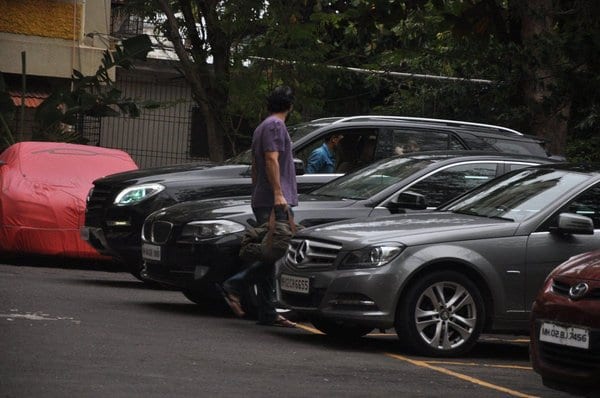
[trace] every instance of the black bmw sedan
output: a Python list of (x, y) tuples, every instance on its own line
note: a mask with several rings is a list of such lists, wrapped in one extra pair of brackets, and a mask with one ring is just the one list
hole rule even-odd
[[(426, 152), (410, 155), (404, 155), (380, 161), (334, 180), (308, 194), (301, 195), (298, 206), (294, 208), (296, 222), (308, 227), (358, 217), (373, 217), (434, 208), (447, 201), (498, 176), (513, 170), (551, 161), (547, 158), (539, 158), (471, 152)], [(144, 224), (142, 234), (142, 252), (145, 264), (144, 277), (182, 290), (186, 297), (195, 302), (204, 302), (207, 295), (212, 295), (214, 282), (221, 282), (238, 270), (240, 263), (238, 256), (242, 235), (254, 221), (249, 197), (233, 197), (210, 200), (184, 202), (157, 211), (148, 216)]]

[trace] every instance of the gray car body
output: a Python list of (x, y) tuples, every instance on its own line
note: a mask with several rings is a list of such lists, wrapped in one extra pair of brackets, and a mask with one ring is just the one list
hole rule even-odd
[[(221, 272), (228, 267), (234, 269), (239, 262), (237, 255), (243, 232), (224, 236), (216, 236), (199, 240), (185, 240), (181, 238), (181, 230), (188, 223), (203, 220), (226, 220), (238, 222), (249, 228), (254, 218), (249, 197), (230, 197), (210, 200), (185, 202), (156, 211), (148, 216), (143, 228), (142, 241), (145, 246), (160, 246), (162, 254), (161, 262), (146, 258), (146, 269), (144, 274), (146, 278), (183, 289), (203, 290), (205, 282), (201, 279), (211, 279), (211, 282), (219, 281), (231, 271)], [(461, 166), (490, 164), (497, 166), (496, 175), (501, 175), (516, 167), (525, 167), (547, 162), (548, 159), (510, 155), (491, 154), (472, 151), (447, 153), (427, 152), (401, 156), (381, 161), (361, 170), (378, 170), (377, 165), (386, 165), (405, 158), (412, 159), (422, 159), (428, 165), (402, 178), (370, 197), (362, 199), (336, 198), (308, 194), (300, 196), (299, 205), (294, 208), (295, 221), (305, 226), (317, 225), (364, 216), (369, 217), (388, 215), (392, 212), (389, 207), (389, 203), (395, 201), (400, 193), (410, 190), (417, 183), (444, 170)], [(168, 240), (164, 242), (151, 232), (155, 223), (170, 225)], [(198, 278), (197, 267), (210, 267), (211, 272)], [(352, 173), (340, 179), (345, 180), (353, 178)], [(446, 196), (446, 200), (451, 199), (456, 195)]]
[[(558, 216), (560, 209), (573, 198), (600, 180), (600, 174), (593, 172), (586, 181), (576, 186), (523, 222), (515, 222), (441, 211), (400, 215), (371, 219), (359, 219), (309, 228), (298, 233), (286, 255), (276, 265), (277, 295), (279, 304), (306, 314), (386, 329), (394, 326), (397, 306), (408, 286), (417, 278), (433, 270), (448, 269), (460, 271), (474, 281), (484, 297), (486, 314), (485, 331), (527, 331), (531, 303), (546, 277), (553, 268), (573, 255), (600, 247), (598, 229), (581, 234), (559, 228), (546, 228), (546, 221)], [(338, 266), (347, 253), (383, 242), (402, 245), (406, 248), (389, 263), (378, 268), (340, 270)], [(332, 264), (311, 266), (310, 258), (299, 264), (294, 260), (299, 246), (305, 240), (310, 245), (329, 244), (333, 250), (339, 250)], [(300, 295), (281, 290), (280, 279), (282, 274), (310, 279), (310, 295), (323, 295), (311, 303)], [(361, 295), (376, 303), (371, 307), (351, 309), (337, 306), (335, 301), (347, 294)], [(563, 215), (565, 221), (572, 220), (573, 215)]]

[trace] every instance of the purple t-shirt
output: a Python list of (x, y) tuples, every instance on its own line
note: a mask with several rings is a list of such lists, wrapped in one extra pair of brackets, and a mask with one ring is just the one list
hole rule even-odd
[(298, 203), (297, 184), (291, 142), (288, 131), (283, 121), (278, 118), (273, 116), (269, 116), (258, 126), (254, 132), (251, 146), (256, 165), (256, 184), (253, 189), (252, 202), (252, 207), (272, 207), (274, 204), (274, 195), (266, 174), (264, 152), (279, 152), (280, 183), (283, 194), (289, 206), (296, 206)]

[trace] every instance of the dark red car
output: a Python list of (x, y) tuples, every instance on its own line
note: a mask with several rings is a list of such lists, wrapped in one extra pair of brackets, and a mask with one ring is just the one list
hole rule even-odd
[(556, 389), (592, 397), (600, 397), (600, 249), (572, 257), (554, 269), (546, 280), (533, 305), (531, 319), (531, 339), (530, 350), (534, 370), (541, 375), (544, 385)]

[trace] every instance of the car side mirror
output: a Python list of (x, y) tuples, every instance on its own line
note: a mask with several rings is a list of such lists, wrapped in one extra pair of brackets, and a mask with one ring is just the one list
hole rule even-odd
[(295, 171), (296, 175), (304, 175), (305, 173), (305, 169), (304, 162), (300, 159), (294, 158), (293, 160), (295, 168)]
[(594, 235), (594, 229), (593, 220), (588, 217), (572, 213), (561, 213), (558, 217), (558, 232), (572, 234), (577, 234)]
[(409, 191), (401, 192), (396, 199), (389, 202), (387, 206), (391, 213), (401, 213), (403, 209), (419, 210), (423, 210), (427, 208), (426, 200), (424, 195), (415, 192)]

